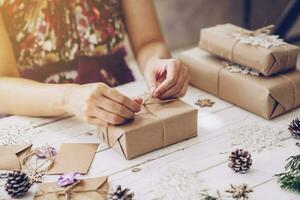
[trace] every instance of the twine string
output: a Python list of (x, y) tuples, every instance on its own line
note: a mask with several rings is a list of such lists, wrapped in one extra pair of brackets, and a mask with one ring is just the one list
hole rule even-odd
[(34, 197), (39, 197), (44, 195), (47, 194), (56, 194), (58, 196), (64, 196), (64, 200), (69, 200), (72, 194), (77, 193), (95, 192), (99, 193), (99, 194), (103, 193), (105, 196), (107, 192), (99, 190), (99, 188), (94, 189), (80, 190), (75, 190), (74, 187), (78, 185), (80, 183), (80, 179), (73, 184), (64, 188), (64, 190), (56, 190), (44, 191), (39, 189), (39, 192), (41, 192)]
[[(21, 168), (27, 170), (31, 171), (35, 173), (37, 172), (40, 173), (46, 173), (50, 170), (54, 163), (55, 158), (52, 154), (48, 145), (41, 148), (45, 148), (45, 151), (48, 152), (44, 155), (46, 155), (45, 161), (39, 164), (38, 163), (39, 160), (42, 160), (38, 158), (37, 155), (36, 149), (30, 151), (30, 153), (24, 157), (21, 161)], [(35, 166), (33, 166), (29, 165), (32, 159), (35, 158)], [(48, 166), (47, 164), (48, 162)]]

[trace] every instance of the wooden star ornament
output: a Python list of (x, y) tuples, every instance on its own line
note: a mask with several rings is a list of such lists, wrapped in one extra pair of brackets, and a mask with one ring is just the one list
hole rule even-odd
[(31, 183), (33, 184), (34, 183), (42, 183), (43, 181), (43, 176), (46, 174), (43, 172), (28, 172), (27, 174), (29, 178)]
[(198, 99), (195, 103), (195, 105), (197, 105), (201, 107), (212, 107), (215, 103), (215, 102), (209, 99)]

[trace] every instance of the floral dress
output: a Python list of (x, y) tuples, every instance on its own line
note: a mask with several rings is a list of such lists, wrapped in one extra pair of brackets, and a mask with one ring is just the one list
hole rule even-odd
[(19, 71), (22, 77), (44, 82), (53, 83), (77, 83), (81, 84), (93, 82), (104, 82), (112, 86), (114, 86), (134, 80), (133, 76), (126, 63), (125, 58), (126, 54), (123, 43), (125, 35), (125, 30), (121, 8), (121, 4), (120, 0), (0, 0), (0, 9), (9, 36), (13, 47)]

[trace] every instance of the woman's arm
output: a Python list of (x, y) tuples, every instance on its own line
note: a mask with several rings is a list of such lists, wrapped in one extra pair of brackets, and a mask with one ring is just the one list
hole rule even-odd
[(0, 75), (3, 76), (19, 76), (19, 74), (16, 65), (16, 61), (15, 59), (13, 50), (8, 37), (7, 32), (2, 18), (1, 11), (0, 14)]
[(170, 59), (170, 53), (167, 48), (160, 29), (153, 2), (152, 0), (123, 0), (123, 8), (125, 15), (125, 19), (128, 32), (132, 47), (140, 67), (148, 83), (153, 94), (153, 96), (162, 98), (183, 96), (186, 92), (188, 84), (189, 76), (187, 68), (176, 59)]
[(44, 84), (29, 80), (16, 77), (0, 76), (0, 97), (1, 101), (0, 108), (0, 113), (5, 114), (13, 114), (31, 116), (56, 116), (61, 115), (66, 113), (63, 107), (64, 99), (64, 95), (70, 86), (65, 85), (65, 86), (58, 85)]
[(5, 114), (15, 114), (37, 116), (54, 116), (63, 114), (64, 112), (62, 108), (63, 98), (62, 94), (64, 93), (65, 88), (52, 85), (41, 84), (34, 81), (27, 80), (19, 78), (19, 74), (16, 66), (16, 62), (13, 50), (0, 12), (0, 39), (1, 43), (0, 50), (0, 97), (1, 101), (0, 106), (0, 113)]
[(127, 119), (132, 118), (135, 112), (139, 111), (140, 107), (140, 100), (134, 101), (126, 97), (115, 90), (102, 83), (97, 83), (84, 85), (68, 84), (47, 84), (20, 78), (18, 73), (11, 43), (8, 36), (0, 12), (0, 39), (1, 43), (0, 48), (0, 114), (12, 114), (32, 116), (56, 116), (64, 114), (73, 114), (91, 124), (108, 126), (112, 124), (118, 124), (122, 123)]
[(95, 125), (107, 126), (124, 123), (128, 119), (133, 118), (135, 112), (140, 110), (141, 99), (137, 99), (134, 101), (123, 95), (116, 90), (102, 83), (95, 83), (83, 85), (71, 84), (46, 84), (20, 78), (6, 77), (0, 77), (0, 113), (5, 114), (11, 114), (42, 117), (57, 116), (65, 114), (70, 114), (75, 115), (79, 118), (88, 123)]
[(148, 60), (152, 58), (169, 58), (171, 57), (170, 53), (165, 44), (163, 36), (161, 32), (158, 20), (156, 15), (154, 6), (152, 0), (123, 0), (123, 8), (125, 15), (126, 24), (132, 47), (135, 54), (140, 67), (143, 73)]

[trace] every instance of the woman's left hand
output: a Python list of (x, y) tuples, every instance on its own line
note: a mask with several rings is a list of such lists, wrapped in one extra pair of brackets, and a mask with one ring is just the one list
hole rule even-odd
[(162, 99), (179, 97), (183, 97), (187, 91), (189, 80), (189, 73), (187, 67), (183, 64), (177, 59), (152, 59), (147, 62), (144, 72), (144, 76), (150, 88), (150, 91), (153, 97)]

